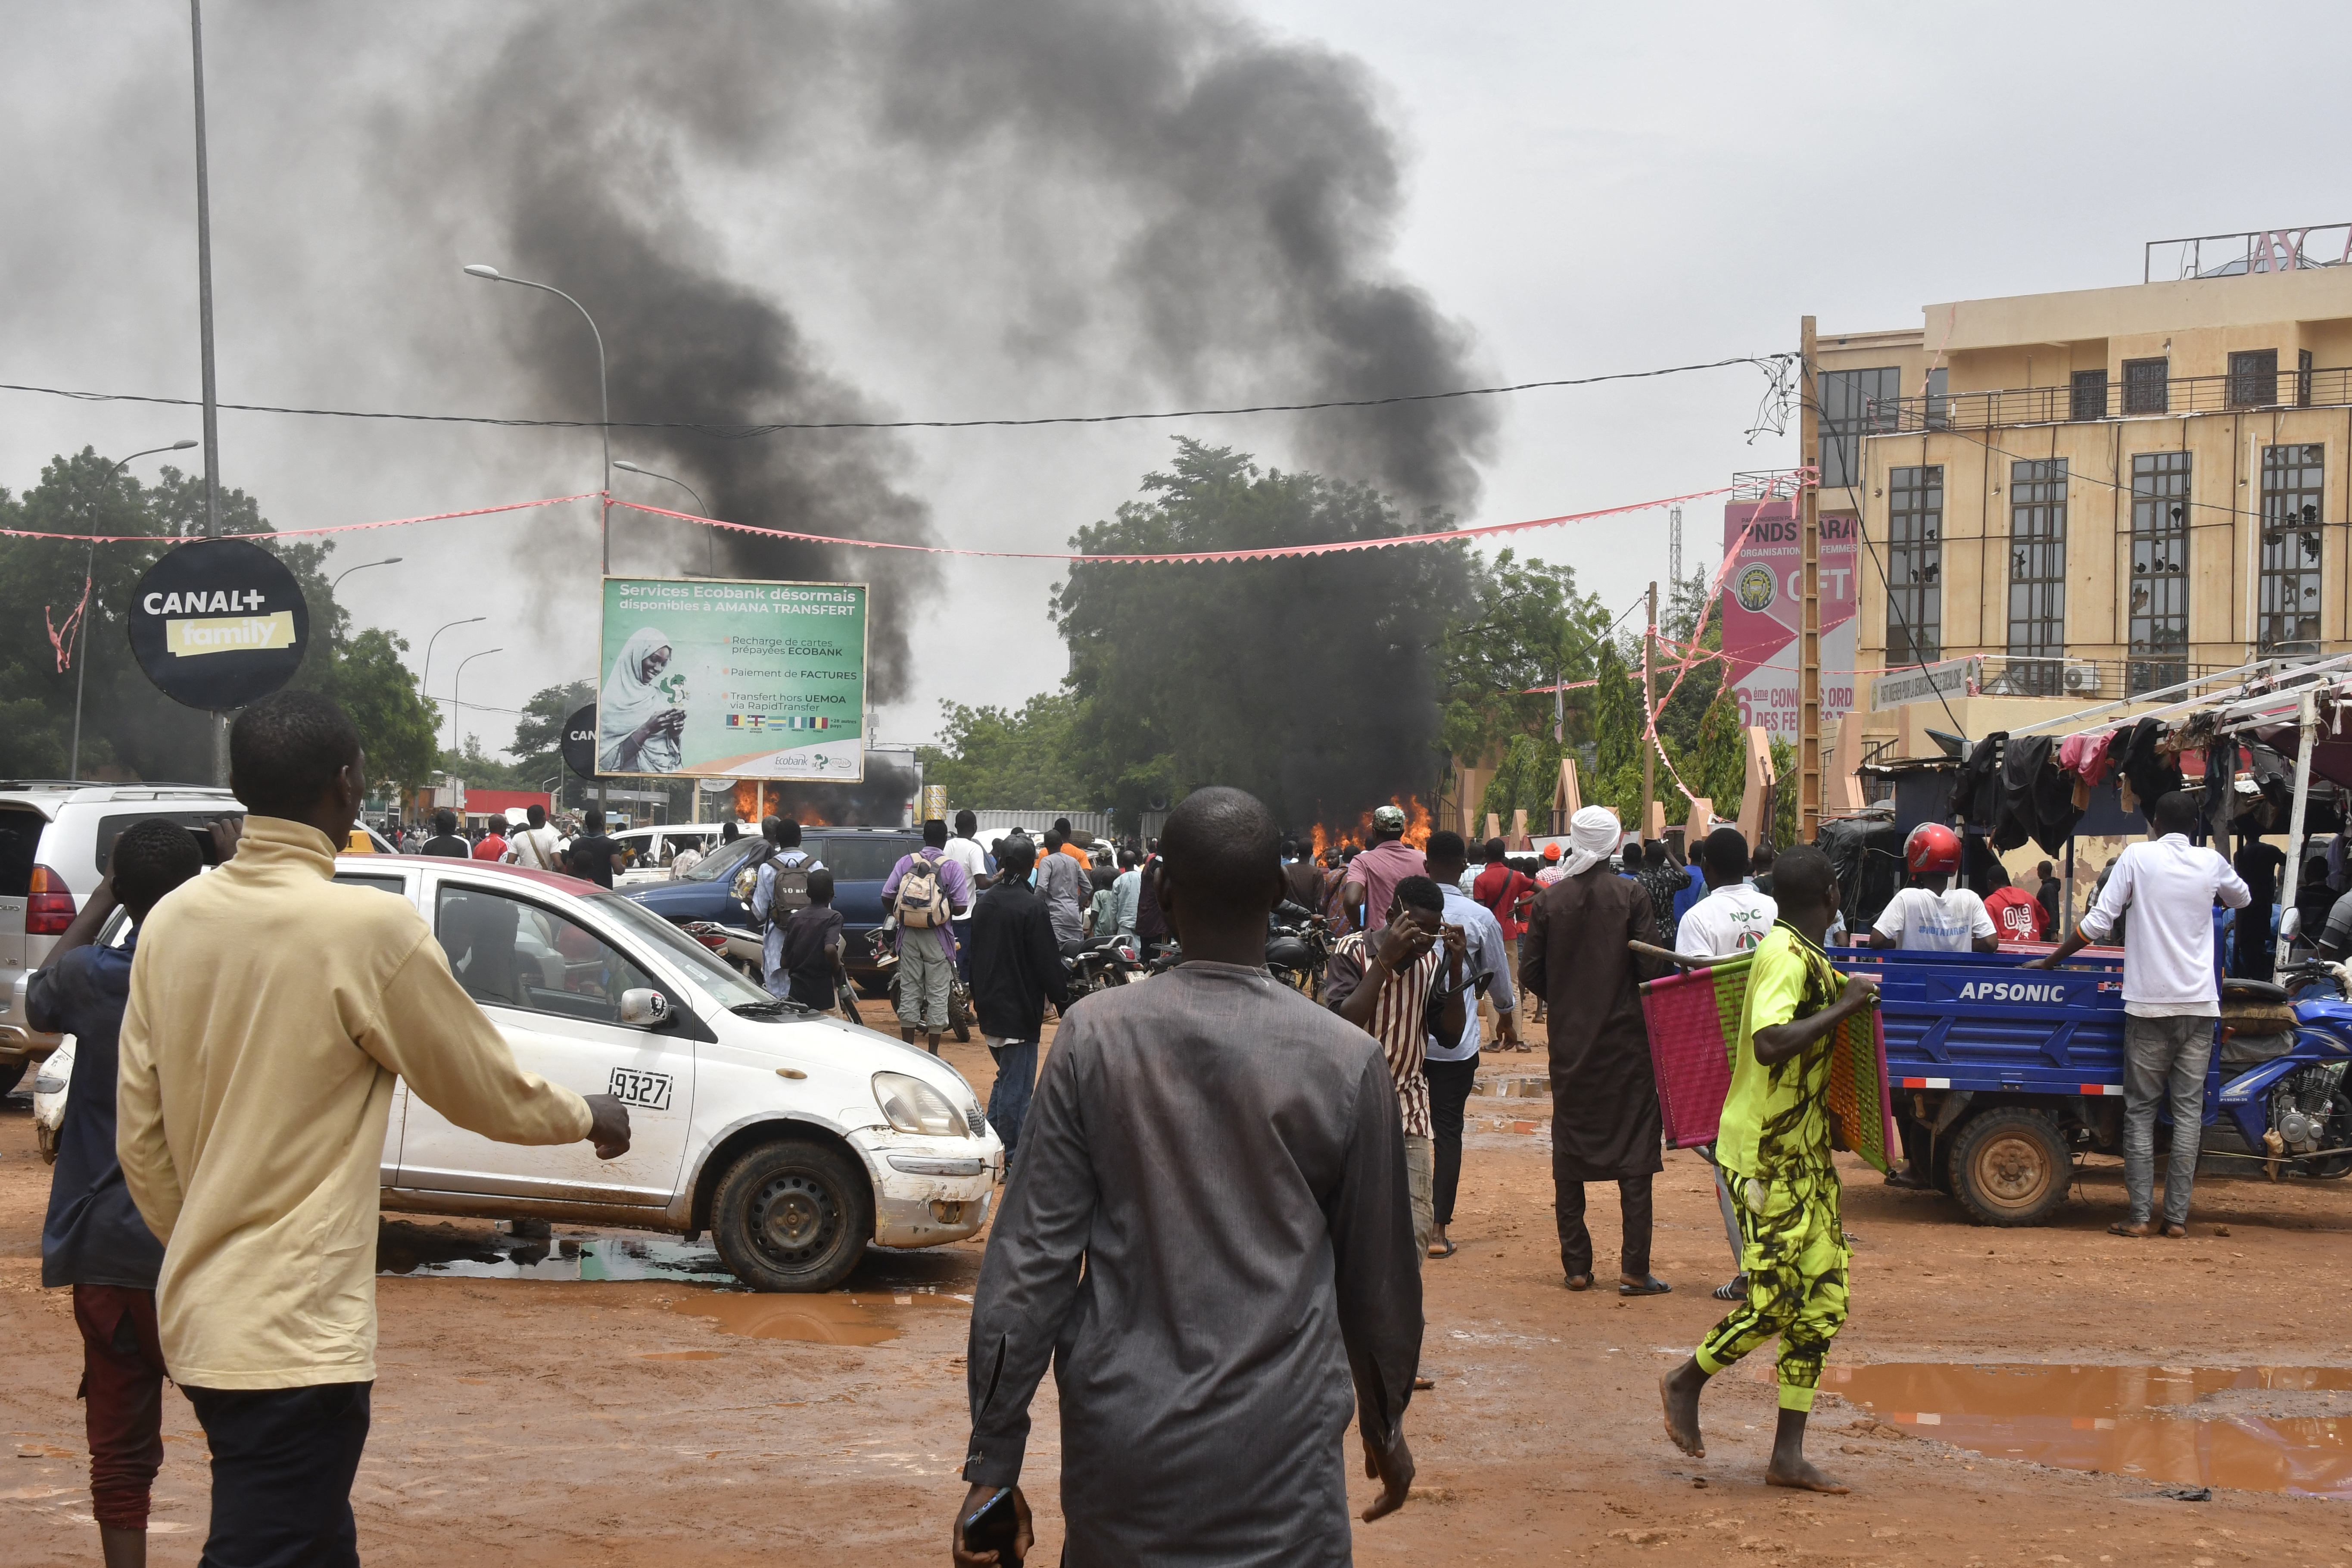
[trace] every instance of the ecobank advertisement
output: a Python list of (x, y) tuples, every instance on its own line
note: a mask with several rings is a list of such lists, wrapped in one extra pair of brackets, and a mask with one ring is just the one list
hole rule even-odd
[(725, 776), (775, 780), (862, 781), (868, 588), (863, 584), (605, 578), (604, 588), (596, 760), (600, 774)]

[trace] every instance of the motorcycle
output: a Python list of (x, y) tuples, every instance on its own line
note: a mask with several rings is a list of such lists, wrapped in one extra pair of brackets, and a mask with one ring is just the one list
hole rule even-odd
[(2224, 994), (2230, 1002), (2268, 1004), (2290, 1010), (2294, 1024), (2263, 1028), (2244, 1020), (2225, 1031), (2217, 1066), (2221, 1087), (2218, 1113), (2205, 1130), (2204, 1147), (2214, 1152), (2262, 1158), (2273, 1181), (2281, 1172), (2322, 1179), (2340, 1179), (2352, 1173), (2352, 1097), (2344, 1087), (2347, 1066), (2352, 1066), (2352, 968), (2316, 958), (2279, 970), (2277, 984), (2232, 979), (2225, 983)]
[(1295, 902), (1285, 900), (1274, 911), (1274, 925), (1265, 946), (1265, 964), (1276, 978), (1313, 999), (1319, 1001), (1324, 976), (1331, 951), (1331, 941), (1324, 921), (1311, 911)]
[[(894, 923), (887, 923), (872, 931), (867, 938), (869, 952), (876, 969), (887, 975), (887, 997), (895, 1016), (900, 995), (899, 957), (893, 939), (897, 929)], [(960, 974), (950, 977), (949, 1021), (954, 1038), (961, 1043), (970, 1042), (974, 1015), (969, 989)], [(858, 1016), (853, 1008), (848, 1015), (855, 1021)]]
[(1096, 939), (1082, 945), (1076, 953), (1064, 956), (1071, 1000), (1113, 986), (1128, 984), (1142, 968), (1141, 952), (1132, 937), (1114, 936)]

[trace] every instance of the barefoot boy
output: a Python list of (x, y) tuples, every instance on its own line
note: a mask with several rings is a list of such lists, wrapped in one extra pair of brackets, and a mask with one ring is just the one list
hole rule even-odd
[(1779, 1420), (1767, 1484), (1837, 1493), (1848, 1490), (1805, 1460), (1802, 1437), (1830, 1342), (1847, 1314), (1847, 1261), (1826, 1105), (1830, 1054), (1824, 1047), (1839, 1022), (1874, 1004), (1875, 975), (1842, 975), (1831, 968), (1820, 947), (1837, 908), (1835, 881), (1825, 855), (1804, 845), (1781, 854), (1774, 868), (1779, 919), (1755, 951), (1717, 1149), (1740, 1227), (1748, 1297), (1708, 1333), (1693, 1358), (1661, 1381), (1668, 1435), (1686, 1454), (1704, 1456), (1697, 1402), (1708, 1378), (1778, 1335)]

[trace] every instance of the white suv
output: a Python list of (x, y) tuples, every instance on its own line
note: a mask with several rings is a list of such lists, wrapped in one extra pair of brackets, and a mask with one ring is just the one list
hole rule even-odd
[(0, 1095), (15, 1088), (29, 1063), (45, 1058), (59, 1044), (59, 1037), (31, 1031), (24, 1017), (24, 979), (38, 966), (105, 874), (114, 841), (124, 828), (155, 816), (190, 827), (211, 858), (207, 827), (216, 819), (243, 816), (246, 809), (226, 790), (178, 784), (47, 783), (0, 783)]
[(539, 1218), (711, 1237), (726, 1265), (742, 1283), (765, 1291), (825, 1291), (851, 1272), (869, 1242), (905, 1249), (969, 1237), (985, 1222), (1003, 1151), (968, 1084), (948, 1063), (886, 1036), (772, 998), (682, 931), (628, 900), (569, 877), (489, 863), (426, 857), (341, 856), (336, 879), (411, 900), (433, 926), (458, 979), (499, 1026), (524, 1068), (583, 1094), (611, 1092), (629, 1106), (633, 1146), (622, 1159), (601, 1163), (585, 1142), (548, 1148), (499, 1144), (457, 1127), (400, 1086), (381, 1163), (383, 1208), (449, 1215)]

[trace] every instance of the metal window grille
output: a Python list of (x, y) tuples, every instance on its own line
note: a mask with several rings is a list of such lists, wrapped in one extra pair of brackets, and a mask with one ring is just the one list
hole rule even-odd
[[(1851, 486), (1859, 483), (1861, 437), (1867, 432), (1894, 430), (1902, 384), (1899, 366), (1855, 370), (1824, 371), (1819, 374), (1822, 416), (1819, 458), (1822, 488)], [(1873, 402), (1884, 403), (1883, 408), (1874, 411)]]
[(2131, 656), (2126, 674), (2127, 694), (2134, 695), (2179, 684), (2187, 679), (2189, 528), (2188, 518), (2191, 482), (2191, 454), (2185, 451), (2135, 455), (2132, 461), (2132, 554), (2129, 625)]
[(2055, 695), (2062, 689), (2065, 617), (2065, 550), (2068, 466), (2064, 458), (2012, 462), (2011, 479), (2011, 511), (2008, 642), (2012, 683), (2023, 694)]
[(2168, 412), (2169, 397), (2168, 359), (2159, 357), (2131, 360), (2123, 362), (2124, 385), (2124, 412), (2126, 416), (2162, 415)]
[(1894, 468), (1889, 473), (1888, 596), (1886, 661), (1890, 666), (1933, 662), (1940, 657), (1940, 584), (1943, 469), (1940, 465)]
[(2268, 406), (2277, 403), (2277, 350), (2234, 351), (2229, 354), (2227, 405), (2233, 408)]
[(2106, 417), (2107, 394), (2107, 373), (2103, 368), (2074, 372), (2070, 379), (2070, 418), (2078, 421), (2098, 420)]
[(2315, 654), (2321, 648), (2321, 588), (2324, 445), (2294, 444), (2263, 448), (2258, 646), (2262, 655)]

